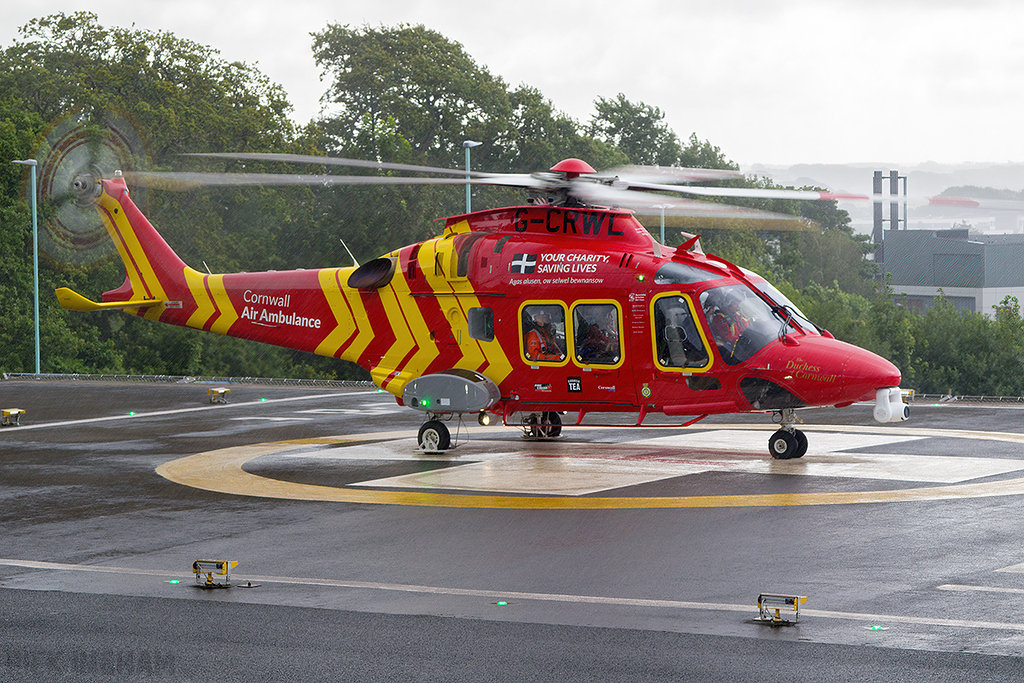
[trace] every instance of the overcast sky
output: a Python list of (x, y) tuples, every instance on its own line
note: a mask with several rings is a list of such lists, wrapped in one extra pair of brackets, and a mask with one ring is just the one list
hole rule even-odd
[[(886, 162), (899, 163), (1024, 162), (1024, 138), (1020, 122), (1024, 107), (1024, 3), (1016, 0), (744, 0), (715, 2), (684, 0), (518, 0), (501, 3), (460, 0), (131, 0), (92, 0), (87, 4), (103, 25), (162, 30), (216, 48), (225, 60), (253, 63), (286, 90), (299, 123), (317, 116), (325, 86), (312, 59), (310, 34), (332, 23), (376, 26), (420, 23), (463, 45), (470, 57), (513, 86), (524, 83), (537, 88), (560, 110), (586, 123), (597, 97), (625, 96), (661, 108), (668, 124), (684, 141), (692, 132), (720, 147), (727, 157), (742, 164)], [(5, 3), (0, 45), (9, 46), (29, 19), (83, 7), (68, 0)]]

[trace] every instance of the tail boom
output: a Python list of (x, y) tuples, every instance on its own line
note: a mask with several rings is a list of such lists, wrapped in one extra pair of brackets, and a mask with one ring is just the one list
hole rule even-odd
[[(185, 265), (132, 201), (123, 177), (113, 179), (83, 182), (124, 262), (127, 277), (121, 286), (104, 294), (101, 302), (93, 302), (65, 287), (57, 291), (58, 300), (66, 308), (79, 311), (117, 309), (158, 322), (198, 329), (351, 361), (369, 370), (375, 383), (400, 398), (406, 383), (422, 375), (457, 368), (485, 371), (498, 383), (512, 370), (499, 342), (473, 340), (467, 330), (467, 308), (482, 305), (466, 284), (458, 291), (434, 270), (443, 246), (450, 251), (452, 234), (388, 255), (398, 265), (391, 280), (368, 286), (348, 286), (355, 267), (225, 274), (202, 273)], [(427, 281), (412, 286), (408, 272), (421, 272)]]

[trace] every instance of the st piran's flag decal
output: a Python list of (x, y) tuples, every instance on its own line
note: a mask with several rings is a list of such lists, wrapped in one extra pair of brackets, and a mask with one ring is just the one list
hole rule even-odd
[(514, 274), (531, 274), (535, 273), (536, 264), (537, 258), (537, 254), (530, 254), (520, 253), (513, 256), (510, 267), (510, 272)]

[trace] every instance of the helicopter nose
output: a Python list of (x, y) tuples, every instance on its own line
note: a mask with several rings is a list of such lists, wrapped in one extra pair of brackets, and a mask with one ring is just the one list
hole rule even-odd
[(874, 353), (853, 345), (827, 337), (802, 337), (798, 346), (785, 347), (788, 353), (782, 365), (782, 380), (793, 388), (793, 392), (810, 405), (834, 405), (843, 406), (860, 401), (875, 400), (877, 390), (898, 387), (901, 380), (901, 373), (895, 365)]

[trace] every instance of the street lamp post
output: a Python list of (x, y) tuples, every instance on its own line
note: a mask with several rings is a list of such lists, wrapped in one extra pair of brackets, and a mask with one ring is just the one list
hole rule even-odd
[(25, 160), (15, 160), (11, 163), (30, 166), (30, 180), (33, 244), (33, 269), (34, 291), (34, 315), (35, 337), (35, 374), (40, 375), (40, 339), (39, 316), (38, 235), (36, 173), (37, 162), (34, 158)]
[(471, 186), (470, 182), (471, 177), (470, 172), (470, 152), (471, 148), (479, 146), (484, 143), (469, 140), (463, 141), (463, 145), (465, 152), (465, 158), (466, 178), (467, 182), (466, 187), (466, 213), (471, 213)]
[(674, 204), (659, 204), (652, 207), (660, 209), (661, 218), (660, 231), (660, 242), (663, 246), (665, 243), (665, 209), (674, 207)]

